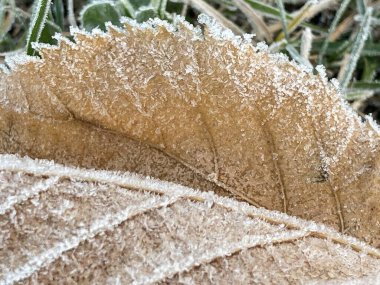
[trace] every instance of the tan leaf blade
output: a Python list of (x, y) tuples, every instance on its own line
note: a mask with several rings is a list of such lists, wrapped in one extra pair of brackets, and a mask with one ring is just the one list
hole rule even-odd
[[(0, 208), (7, 204), (3, 202), (12, 199), (16, 202), (0, 213), (0, 237), (2, 244), (0, 255), (0, 283), (45, 284), (59, 281), (86, 284), (122, 283), (127, 284), (177, 283), (183, 281), (198, 283), (249, 284), (266, 282), (273, 283), (302, 283), (309, 281), (357, 280), (372, 278), (380, 266), (380, 252), (353, 238), (342, 235), (324, 226), (294, 218), (281, 213), (261, 209), (210, 193), (199, 192), (186, 187), (133, 174), (89, 170), (66, 167), (47, 161), (37, 161), (10, 155), (0, 155), (0, 176), (2, 183), (0, 191)], [(35, 190), (42, 184), (49, 185), (47, 189)]]
[[(232, 193), (255, 205), (327, 224), (359, 238), (375, 246), (380, 246), (380, 197), (378, 177), (379, 169), (379, 130), (371, 121), (363, 122), (346, 104), (335, 87), (327, 82), (322, 69), (317, 77), (279, 55), (273, 55), (219, 27), (209, 18), (202, 15), (200, 21), (204, 23), (204, 32), (178, 19), (174, 27), (157, 20), (140, 26), (132, 22), (126, 23), (124, 31), (111, 26), (106, 34), (95, 30), (92, 35), (73, 29), (76, 44), (61, 39), (59, 47), (39, 47), (43, 60), (27, 59), (14, 65), (11, 72), (1, 76), (0, 97), (3, 109), (11, 114), (7, 124), (3, 128), (3, 152), (19, 152), (37, 157), (59, 158), (65, 163), (65, 156), (75, 157), (79, 152), (78, 165), (88, 164), (99, 167), (107, 163), (107, 155), (112, 157), (110, 168), (117, 164), (117, 169), (123, 168), (124, 158), (118, 160), (111, 151), (99, 155), (102, 161), (95, 162), (81, 151), (65, 148), (62, 152), (48, 152), (55, 142), (53, 132), (55, 124), (85, 124), (98, 127), (134, 141), (135, 145), (143, 145), (150, 151), (159, 151), (166, 162), (170, 157), (171, 164), (154, 164), (153, 176), (177, 176), (170, 168), (175, 161), (185, 175), (186, 185), (193, 187), (191, 176), (196, 175), (204, 189)], [(24, 116), (33, 116), (37, 123), (48, 118), (51, 125), (44, 132), (48, 142), (42, 144), (37, 153), (30, 146), (35, 144), (37, 129), (32, 135), (26, 125), (20, 127)], [(81, 145), (80, 139), (91, 142), (91, 134), (79, 137), (72, 136), (70, 144)], [(17, 141), (16, 151), (9, 146), (12, 141)], [(139, 167), (126, 163), (128, 170)], [(18, 124), (11, 121), (17, 116)], [(107, 141), (113, 142), (107, 134)], [(12, 128), (19, 130), (12, 133)]]

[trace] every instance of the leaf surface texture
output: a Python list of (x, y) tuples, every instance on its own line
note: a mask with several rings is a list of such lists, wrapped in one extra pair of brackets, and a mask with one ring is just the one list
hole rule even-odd
[(33, 160), (12, 155), (0, 155), (0, 177), (2, 182), (0, 190), (0, 236), (2, 248), (0, 252), (0, 283), (5, 284), (49, 284), (59, 280), (69, 283), (94, 284), (116, 283), (151, 284), (206, 283), (293, 284), (306, 282), (373, 280), (380, 265), (380, 252), (356, 239), (342, 235), (324, 226), (302, 220), (280, 213), (258, 208), (210, 193), (198, 192), (180, 185), (147, 178), (134, 174), (89, 170), (67, 167), (43, 160)]
[[(206, 190), (211, 190), (227, 196), (231, 195), (255, 205), (326, 224), (376, 246), (380, 247), (379, 160), (379, 130), (370, 120), (363, 122), (344, 102), (337, 88), (327, 81), (322, 69), (318, 75), (313, 75), (280, 55), (269, 54), (262, 46), (253, 47), (247, 38), (239, 38), (220, 28), (210, 19), (202, 17), (203, 31), (179, 20), (172, 26), (156, 20), (141, 25), (131, 22), (126, 23), (123, 30), (108, 25), (108, 33), (94, 31), (91, 35), (79, 30), (73, 30), (75, 44), (61, 38), (59, 47), (40, 46), (39, 51), (43, 59), (15, 59), (8, 61), (13, 71), (1, 75), (0, 102), (6, 119), (2, 121), (2, 151), (26, 154), (39, 158), (47, 158), (80, 166), (132, 171)], [(135, 163), (136, 159), (149, 163)], [(70, 138), (65, 145), (63, 138)], [(58, 141), (59, 147), (53, 145)]]

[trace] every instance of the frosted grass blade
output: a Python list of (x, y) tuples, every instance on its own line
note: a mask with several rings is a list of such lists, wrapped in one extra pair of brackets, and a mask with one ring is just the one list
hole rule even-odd
[[(252, 8), (256, 10), (269, 17), (276, 19), (281, 19), (281, 12), (277, 9), (271, 6), (255, 0), (245, 0)], [(303, 27), (308, 27), (315, 31), (317, 31), (323, 33), (328, 32), (324, 29), (318, 26), (312, 24), (306, 23), (299, 24)], [(286, 14), (286, 20), (291, 20), (295, 18), (289, 14)]]
[(343, 1), (338, 10), (335, 17), (334, 16), (333, 22), (332, 22), (328, 31), (328, 35), (326, 37), (320, 52), (319, 54), (318, 61), (319, 64), (322, 64), (323, 58), (325, 54), (329, 43), (329, 39), (331, 35), (335, 30), (342, 16), (351, 0), (343, 0)]
[(312, 42), (313, 36), (310, 28), (306, 28), (303, 32), (302, 34), (301, 41), (300, 53), (302, 57), (308, 60), (309, 58), (312, 45)]
[(309, 61), (300, 55), (298, 51), (291, 45), (288, 44), (286, 47), (286, 49), (289, 53), (293, 59), (302, 65), (308, 68), (308, 69), (312, 69), (313, 67)]
[[(287, 28), (287, 32), (289, 33), (293, 31), (307, 18), (309, 14), (309, 10), (313, 7), (314, 4), (311, 2), (307, 2), (297, 13), (297, 15), (288, 23)], [(278, 41), (284, 38), (284, 31), (277, 36), (276, 41)]]
[(286, 12), (284, 8), (284, 6), (282, 0), (276, 0), (277, 5), (280, 11), (281, 18), (281, 22), (283, 27), (283, 32), (287, 41), (289, 42), (289, 36), (287, 27), (286, 16)]
[(368, 82), (362, 81), (357, 81), (359, 82), (354, 82), (351, 87), (352, 89), (361, 90), (369, 90), (375, 92), (380, 92), (380, 81), (372, 81)]
[(159, 14), (161, 18), (164, 18), (166, 14), (167, 0), (161, 0), (160, 3)]
[(64, 9), (63, 5), (62, 0), (54, 0), (53, 2), (54, 16), (56, 24), (62, 29), (64, 25)]
[(46, 22), (47, 16), (50, 9), (51, 0), (39, 0), (36, 4), (31, 23), (27, 40), (27, 45), (26, 50), (28, 55), (35, 55), (35, 51), (32, 47), (32, 43), (34, 42), (38, 42)]
[(74, 5), (73, 0), (67, 0), (68, 18), (69, 22), (71, 26), (76, 27), (77, 25), (75, 17), (74, 9)]
[(360, 56), (371, 29), (370, 25), (371, 23), (371, 16), (373, 11), (372, 7), (368, 7), (366, 12), (364, 16), (359, 30), (357, 36), (353, 45), (352, 51), (350, 55), (349, 62), (342, 74), (342, 78), (340, 80), (342, 87), (345, 88), (347, 87), (352, 77), (352, 75), (355, 69)]

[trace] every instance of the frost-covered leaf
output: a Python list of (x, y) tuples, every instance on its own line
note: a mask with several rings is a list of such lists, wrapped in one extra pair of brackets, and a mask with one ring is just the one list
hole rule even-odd
[(157, 10), (155, 10), (155, 8), (151, 6), (143, 6), (139, 8), (136, 13), (136, 21), (140, 23), (144, 22), (152, 18), (158, 17), (157, 16)]
[(257, 208), (209, 193), (203, 193), (178, 185), (131, 174), (89, 170), (65, 167), (48, 161), (36, 161), (11, 155), (0, 155), (0, 238), (1, 242), (0, 261), (0, 284), (39, 284), (65, 283), (86, 284), (243, 284), (303, 284), (311, 282), (375, 282), (380, 264), (380, 252), (356, 239), (342, 235), (324, 226), (302, 220), (279, 213)]
[(110, 22), (115, 25), (121, 25), (119, 20), (120, 16), (117, 11), (112, 2), (104, 1), (98, 1), (100, 2), (95, 2), (88, 5), (84, 7), (81, 13), (81, 21), (82, 25), (87, 31), (91, 31), (95, 28), (99, 28), (105, 31), (105, 22)]
[[(180, 19), (175, 19), (173, 27), (157, 19), (141, 25), (128, 21), (124, 30), (109, 26), (107, 34), (95, 30), (92, 35), (73, 29), (75, 44), (60, 38), (60, 47), (41, 46), (39, 51), (43, 58), (9, 59), (8, 64), (13, 70), (0, 77), (0, 103), (8, 119), (2, 122), (1, 152), (18, 152), (36, 157), (55, 159), (63, 163), (111, 168), (116, 166), (137, 172), (142, 168), (145, 174), (206, 190), (220, 189), (223, 193), (229, 192), (254, 205), (327, 224), (359, 238), (375, 246), (380, 246), (379, 135), (378, 127), (369, 119), (364, 122), (347, 106), (335, 85), (327, 82), (323, 67), (318, 67), (319, 75), (314, 75), (282, 56), (268, 53), (263, 45), (252, 47), (249, 37), (240, 38), (216, 25), (212, 19), (200, 16), (205, 29), (194, 28)], [(153, 160), (154, 170), (149, 166), (132, 164), (135, 157), (143, 157), (147, 161), (151, 151), (159, 154), (160, 159)], [(192, 176), (201, 178), (205, 188), (192, 185)], [(169, 160), (177, 165), (186, 178), (184, 184)], [(135, 145), (130, 152), (123, 152), (130, 143)], [(107, 145), (96, 145), (103, 140)]]

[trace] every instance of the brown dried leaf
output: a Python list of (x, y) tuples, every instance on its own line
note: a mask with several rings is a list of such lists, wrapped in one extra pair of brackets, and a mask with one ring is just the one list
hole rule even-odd
[(11, 155), (0, 155), (0, 237), (2, 248), (0, 252), (0, 284), (39, 284), (63, 283), (86, 284), (176, 284), (180, 283), (213, 284), (303, 284), (307, 282), (344, 281), (374, 281), (380, 264), (380, 252), (353, 238), (345, 236), (323, 226), (259, 208), (209, 193), (203, 193), (178, 185), (135, 175), (103, 171), (86, 170), (61, 166), (48, 161), (36, 161)]
[[(327, 81), (322, 71), (315, 76), (279, 55), (271, 55), (266, 51), (252, 46), (248, 41), (234, 36), (203, 17), (204, 33), (180, 20), (173, 27), (156, 20), (144, 25), (127, 23), (124, 31), (111, 26), (106, 34), (96, 31), (91, 35), (74, 29), (75, 45), (61, 38), (59, 47), (39, 47), (43, 60), (28, 59), (14, 65), (11, 73), (1, 75), (0, 94), (3, 109), (18, 117), (16, 125), (11, 119), (8, 124), (20, 129), (22, 136), (17, 151), (39, 157), (58, 158), (63, 163), (68, 152), (72, 157), (79, 155), (78, 161), (99, 167), (106, 163), (108, 155), (112, 158), (110, 167), (123, 168), (123, 159), (114, 158), (111, 150), (88, 156), (67, 146), (62, 154), (49, 153), (47, 149), (54, 148), (54, 124), (67, 124), (60, 138), (70, 137), (70, 143), (80, 146), (83, 141), (91, 141), (92, 135), (70, 136), (74, 131), (70, 125), (93, 126), (104, 129), (94, 136), (105, 134), (107, 130), (114, 132), (114, 137), (125, 137), (121, 150), (132, 144), (142, 144), (144, 149), (139, 155), (147, 161), (151, 152), (160, 152), (163, 163), (155, 162), (153, 176), (183, 183), (170, 168), (176, 164), (186, 174), (185, 183), (193, 188), (191, 176), (199, 177), (200, 188), (206, 185), (206, 190), (218, 189), (222, 193), (230, 192), (255, 205), (327, 224), (359, 238), (375, 246), (380, 246), (380, 195), (378, 179), (379, 130), (371, 121), (363, 122), (346, 104), (335, 87)], [(36, 121), (49, 118), (51, 125), (43, 133), (48, 142), (48, 146), (25, 126), (18, 127), (25, 116), (32, 115)], [(31, 147), (33, 139), (39, 141), (41, 151), (37, 153)], [(19, 134), (4, 133), (9, 140), (18, 140)], [(111, 149), (116, 145), (107, 134)], [(98, 155), (104, 162), (93, 162)], [(3, 152), (10, 152), (10, 147), (3, 147)], [(129, 161), (126, 169), (134, 168)], [(107, 149), (97, 146), (94, 150)]]

